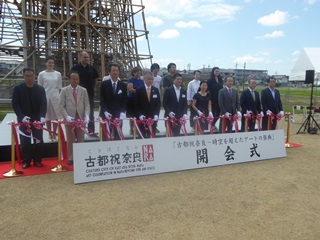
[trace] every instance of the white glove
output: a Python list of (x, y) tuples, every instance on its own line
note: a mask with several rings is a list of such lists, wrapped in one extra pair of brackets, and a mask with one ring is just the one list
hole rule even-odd
[(73, 122), (74, 120), (74, 118), (69, 116), (67, 116), (66, 119), (67, 122)]
[(90, 120), (88, 115), (86, 115), (84, 119), (84, 123), (87, 124), (89, 123), (89, 119)]
[(202, 114), (203, 114), (199, 109), (197, 112), (200, 117)]
[(228, 119), (230, 115), (230, 114), (231, 113), (227, 112), (224, 114)]
[(112, 116), (112, 114), (111, 114), (106, 111), (105, 110), (104, 114), (106, 118), (106, 119), (110, 120)]
[(122, 120), (125, 118), (125, 114), (122, 112), (121, 111), (119, 118)]
[(169, 115), (170, 119), (171, 118), (175, 117), (175, 113), (174, 112), (170, 112)]
[(139, 118), (140, 121), (143, 121), (145, 118), (144, 114), (143, 116), (142, 114)]
[(273, 113), (269, 110), (267, 110), (266, 113), (267, 115), (271, 115)]
[(208, 116), (213, 117), (213, 116), (212, 112), (209, 112)]
[(46, 122), (45, 119), (46, 118), (41, 117), (40, 120), (41, 124), (44, 124)]
[(185, 119), (187, 118), (187, 115), (185, 114), (181, 117)]
[(158, 121), (158, 115), (154, 115), (154, 121)]
[(241, 112), (239, 111), (238, 110), (237, 114), (240, 119), (242, 116)]
[(262, 110), (260, 114), (262, 118), (263, 116), (264, 118), (264, 114)]
[(283, 118), (284, 114), (284, 111), (280, 111), (280, 114)]
[(251, 110), (247, 110), (246, 113), (247, 115), (251, 115), (252, 113), (252, 111)]
[(23, 124), (24, 123), (29, 123), (30, 119), (30, 117), (26, 116), (22, 119)]

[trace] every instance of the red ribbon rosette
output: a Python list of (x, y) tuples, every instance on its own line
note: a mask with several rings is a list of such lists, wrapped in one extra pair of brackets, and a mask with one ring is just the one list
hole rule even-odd
[(81, 129), (84, 129), (85, 127), (85, 125), (84, 120), (80, 119), (77, 119), (73, 122), (72, 127), (72, 131), (74, 134), (75, 128)]
[(258, 131), (261, 131), (262, 129), (261, 125), (261, 121), (262, 117), (261, 114), (257, 114), (256, 118), (258, 126)]
[(231, 116), (232, 125), (235, 124), (235, 132), (239, 132), (238, 121), (239, 116), (236, 114), (233, 116)]
[(43, 126), (41, 122), (39, 121), (34, 121), (33, 124), (34, 127), (39, 130), (44, 128), (43, 127)]
[(271, 130), (273, 124), (273, 120), (275, 117), (275, 115), (274, 114), (270, 114), (269, 116), (268, 114), (269, 122), (269, 129), (267, 130)]
[(118, 133), (120, 139), (123, 140), (125, 139), (121, 128), (122, 120), (119, 118), (115, 118), (113, 121), (113, 123)]
[(186, 123), (186, 119), (182, 117), (182, 118), (179, 119), (180, 125), (181, 125), (181, 129), (185, 136), (188, 136), (186, 129), (186, 125), (185, 127)]
[(213, 117), (212, 116), (208, 116), (206, 119), (207, 123), (208, 121), (210, 132), (210, 134), (214, 134), (213, 127), (212, 129)]
[(153, 138), (154, 138), (154, 134), (153, 129), (154, 119), (150, 118), (146, 119), (145, 118), (144, 122), (147, 128), (149, 129), (150, 133), (150, 137)]

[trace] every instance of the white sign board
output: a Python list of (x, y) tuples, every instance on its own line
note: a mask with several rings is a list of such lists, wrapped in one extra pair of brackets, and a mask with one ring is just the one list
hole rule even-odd
[(275, 130), (273, 131), (267, 131), (240, 133), (219, 134), (181, 137), (130, 140), (118, 141), (98, 142), (80, 143), (74, 144), (74, 184), (89, 182), (121, 178), (161, 173), (192, 169), (247, 162), (268, 159), (286, 157), (283, 130)]

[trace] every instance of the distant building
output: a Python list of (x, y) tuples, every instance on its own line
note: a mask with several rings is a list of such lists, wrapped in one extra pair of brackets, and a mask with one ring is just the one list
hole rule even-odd
[(289, 76), (285, 75), (273, 75), (276, 80), (277, 83), (286, 84), (288, 84), (289, 80)]
[[(1, 52), (0, 53), (0, 75), (5, 75), (18, 65), (23, 61), (23, 58), (20, 57), (16, 55), (9, 55), (5, 53)], [(19, 74), (22, 70), (24, 66), (22, 64), (20, 67), (15, 70), (13, 74), (15, 75)]]

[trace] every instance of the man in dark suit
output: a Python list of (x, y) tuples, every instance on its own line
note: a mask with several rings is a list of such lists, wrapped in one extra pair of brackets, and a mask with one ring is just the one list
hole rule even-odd
[[(160, 94), (158, 88), (152, 86), (153, 80), (154, 80), (152, 72), (146, 72), (143, 77), (145, 84), (137, 89), (134, 98), (134, 104), (136, 112), (136, 116), (140, 121), (144, 121), (146, 119), (151, 118), (154, 120), (153, 129), (153, 133), (155, 133), (156, 123), (158, 120), (161, 105)], [(139, 127), (143, 137), (148, 138), (150, 137), (150, 132), (147, 125), (140, 123)]]
[(70, 69), (78, 72), (80, 77), (80, 81), (79, 85), (87, 89), (88, 97), (89, 95), (90, 111), (90, 121), (88, 124), (88, 129), (91, 136), (96, 136), (95, 133), (94, 112), (94, 94), (97, 80), (99, 77), (99, 75), (97, 71), (93, 66), (89, 64), (89, 56), (88, 52), (84, 51), (83, 51), (79, 53), (79, 64), (75, 65)]
[(35, 83), (35, 73), (33, 69), (29, 68), (23, 68), (23, 77), (25, 81), (14, 88), (12, 96), (12, 104), (14, 111), (17, 116), (18, 123), (26, 123), (22, 125), (21, 124), (20, 129), (24, 134), (30, 136), (28, 137), (20, 135), (20, 144), (22, 163), (22, 168), (28, 168), (33, 158), (34, 165), (38, 167), (42, 167), (43, 166), (41, 162), (42, 158), (43, 140), (43, 130), (35, 128), (34, 125), (30, 124), (34, 145), (31, 144), (31, 133), (27, 132), (27, 125), (29, 122), (40, 121), (43, 125), (45, 122), (45, 117), (47, 109), (47, 101), (45, 91), (43, 87)]
[[(100, 90), (100, 117), (104, 119), (107, 118), (108, 120), (118, 118), (122, 120), (125, 118), (125, 113), (127, 101), (127, 85), (119, 79), (119, 65), (112, 63), (110, 66), (110, 75), (111, 79), (106, 80), (101, 83)], [(113, 128), (114, 137), (115, 141), (120, 139), (117, 131)]]
[[(242, 115), (240, 111), (240, 107), (238, 94), (237, 90), (233, 89), (232, 88), (234, 79), (230, 76), (229, 76), (225, 78), (225, 87), (219, 91), (218, 98), (219, 105), (220, 109), (220, 115), (224, 115), (228, 118), (235, 115), (237, 113), (238, 117), (242, 117)], [(230, 120), (226, 118), (226, 124), (227, 132), (231, 133), (232, 131), (232, 125)], [(219, 131), (221, 134), (222, 130), (222, 119), (220, 119), (220, 124)]]
[(180, 134), (180, 130), (181, 126), (179, 120), (181, 118), (186, 118), (187, 116), (187, 99), (186, 90), (181, 87), (182, 81), (182, 75), (176, 72), (173, 76), (173, 86), (170, 87), (165, 90), (163, 100), (163, 106), (165, 110), (165, 114), (164, 117), (175, 118), (178, 120), (174, 123), (176, 124), (168, 123), (172, 125), (171, 126), (172, 132), (174, 136), (178, 136)]
[[(246, 114), (247, 115), (252, 117), (248, 120), (248, 130), (250, 131), (254, 131), (255, 129), (255, 124), (256, 116), (260, 113), (263, 117), (263, 112), (261, 112), (261, 105), (259, 95), (259, 93), (253, 89), (257, 88), (256, 87), (256, 79), (252, 78), (248, 80), (248, 88), (241, 93), (240, 100), (240, 104), (242, 111), (242, 115)], [(243, 115), (241, 123), (241, 131), (245, 132), (245, 125), (246, 119)]]
[[(262, 121), (262, 129), (264, 130), (268, 130), (268, 116), (273, 114), (275, 115), (280, 114), (282, 117), (284, 114), (282, 104), (279, 91), (275, 88), (276, 81), (274, 77), (272, 76), (267, 80), (268, 83), (268, 87), (261, 92), (261, 102), (264, 114), (265, 115)], [(273, 130), (275, 129), (277, 124), (277, 120), (276, 116), (272, 119), (272, 124), (271, 129)]]

